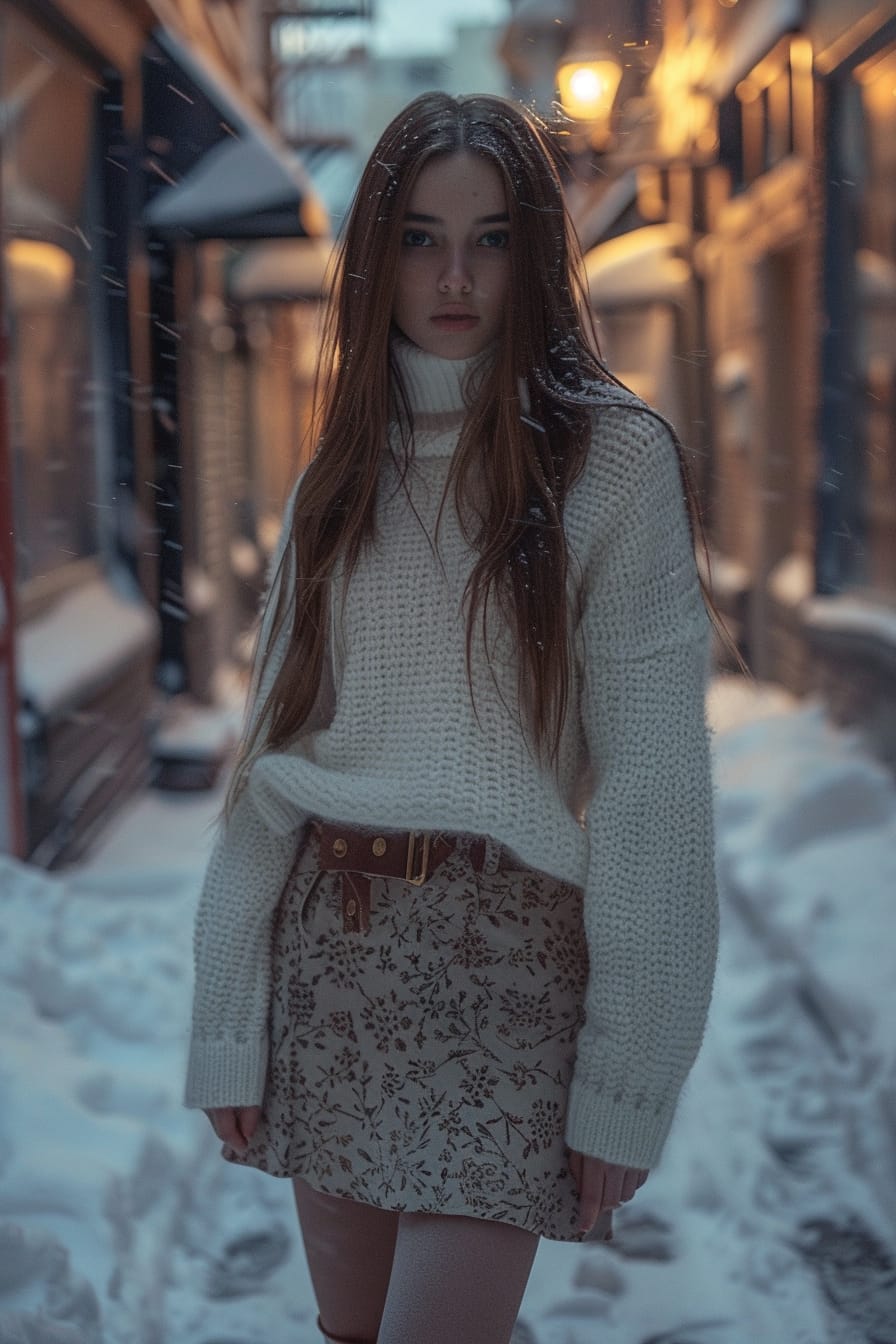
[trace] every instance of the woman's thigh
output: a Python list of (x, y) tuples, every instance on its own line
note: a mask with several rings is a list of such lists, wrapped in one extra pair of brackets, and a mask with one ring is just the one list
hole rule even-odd
[(333, 1336), (357, 1341), (361, 1344), (375, 1344), (389, 1284), (400, 1215), (316, 1191), (300, 1177), (295, 1177), (293, 1184), (301, 1232), (322, 1325)]
[(391, 1275), (377, 1344), (508, 1344), (538, 1246), (538, 1234), (496, 1221), (457, 1215), (402, 1213), (399, 1218)]
[(457, 1215), (393, 1213), (318, 1192), (299, 1177), (293, 1183), (302, 1236), (323, 1327), (334, 1336), (368, 1344), (452, 1344), (504, 1344), (509, 1341), (538, 1246), (537, 1234), (499, 1222)]

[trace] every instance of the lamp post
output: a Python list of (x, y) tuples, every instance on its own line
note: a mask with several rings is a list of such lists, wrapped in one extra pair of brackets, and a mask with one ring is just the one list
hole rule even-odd
[(577, 49), (565, 56), (557, 68), (557, 83), (561, 105), (565, 113), (574, 120), (582, 123), (592, 148), (603, 151), (611, 140), (611, 116), (622, 75), (622, 66), (611, 52)]

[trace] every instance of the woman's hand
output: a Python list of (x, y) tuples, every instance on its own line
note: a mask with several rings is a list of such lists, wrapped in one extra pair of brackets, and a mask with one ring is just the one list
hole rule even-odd
[(261, 1113), (260, 1105), (234, 1108), (213, 1108), (204, 1110), (216, 1134), (220, 1139), (241, 1154), (245, 1152), (258, 1123)]
[(579, 1193), (580, 1212), (579, 1225), (581, 1231), (590, 1231), (601, 1213), (615, 1208), (632, 1198), (636, 1191), (647, 1179), (648, 1171), (615, 1164), (571, 1150), (569, 1156), (569, 1166)]

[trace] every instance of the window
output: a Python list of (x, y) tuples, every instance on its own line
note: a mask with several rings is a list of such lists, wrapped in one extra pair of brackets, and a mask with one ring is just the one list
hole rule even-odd
[(98, 194), (95, 188), (95, 125), (99, 78), (95, 72), (22, 15), (8, 9), (0, 15), (0, 92), (3, 132), (2, 161), (3, 281), (9, 344), (8, 394), (14, 485), (17, 579), (22, 583), (63, 570), (65, 566), (98, 553), (101, 531), (100, 510), (112, 506), (97, 491), (97, 374), (93, 362), (90, 309), (94, 278)]

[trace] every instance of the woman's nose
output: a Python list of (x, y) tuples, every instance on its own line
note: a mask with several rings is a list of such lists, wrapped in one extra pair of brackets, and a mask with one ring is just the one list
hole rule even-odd
[(472, 280), (469, 263), (464, 250), (460, 248), (450, 249), (439, 281), (439, 287), (442, 292), (468, 292), (472, 287)]

